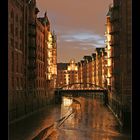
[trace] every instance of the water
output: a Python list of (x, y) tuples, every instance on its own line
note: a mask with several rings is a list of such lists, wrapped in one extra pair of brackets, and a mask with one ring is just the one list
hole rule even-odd
[(116, 120), (111, 112), (108, 108), (104, 106), (102, 99), (98, 97), (87, 97), (89, 98), (81, 97), (69, 97), (63, 96), (61, 105), (58, 105), (50, 106), (37, 113), (26, 119), (18, 123), (11, 126), (10, 127), (9, 132), (10, 140), (44, 140), (130, 140), (131, 138), (129, 134), (124, 134), (120, 131), (119, 126)]

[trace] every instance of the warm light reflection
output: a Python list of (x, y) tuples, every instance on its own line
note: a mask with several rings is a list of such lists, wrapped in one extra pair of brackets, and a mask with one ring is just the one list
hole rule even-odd
[(66, 83), (68, 86), (69, 82), (69, 74), (64, 75), (66, 76)]
[(70, 64), (70, 66), (68, 66), (68, 71), (74, 70), (77, 71), (78, 69), (78, 67), (74, 64)]
[(48, 73), (48, 78), (50, 81), (51, 77), (51, 74)]
[(109, 59), (111, 56), (111, 52), (109, 51), (107, 51), (107, 55)]
[(53, 39), (52, 41), (52, 35), (50, 31), (48, 34), (48, 48), (52, 48), (52, 43)]
[(111, 85), (111, 76), (112, 70), (111, 72), (112, 63), (111, 58), (112, 56), (111, 51), (112, 49), (110, 45), (111, 39), (111, 34), (110, 36), (111, 28), (110, 20), (108, 18), (107, 23), (107, 29), (106, 30), (107, 34), (106, 32), (107, 44), (107, 50), (106, 48), (107, 52), (107, 85)]
[(48, 51), (48, 57), (52, 57), (52, 52), (50, 51)]
[(111, 74), (109, 70), (108, 71), (107, 75), (108, 73), (108, 77), (111, 77)]
[(107, 37), (107, 41), (110, 42), (111, 40), (111, 35), (108, 34)]
[(111, 59), (108, 59), (108, 66), (111, 66)]
[(74, 59), (70, 60), (70, 63), (68, 67), (68, 71), (74, 70), (72, 71), (78, 71), (78, 66), (76, 64)]
[(51, 41), (52, 41), (52, 33), (50, 32), (48, 32), (48, 40)]
[(72, 104), (73, 100), (69, 98), (65, 97), (63, 99), (63, 103), (65, 107), (70, 106)]

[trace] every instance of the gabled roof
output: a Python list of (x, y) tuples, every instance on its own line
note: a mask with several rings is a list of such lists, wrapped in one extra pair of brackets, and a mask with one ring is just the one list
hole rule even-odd
[(39, 17), (38, 20), (44, 25), (50, 25), (49, 19), (48, 18), (46, 13), (45, 11), (44, 17)]
[(111, 17), (112, 15), (112, 3), (111, 5), (110, 3), (108, 12), (106, 16), (107, 16)]

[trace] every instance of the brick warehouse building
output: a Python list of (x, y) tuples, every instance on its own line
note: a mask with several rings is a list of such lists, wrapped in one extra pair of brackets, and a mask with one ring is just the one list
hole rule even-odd
[[(62, 87), (66, 85), (70, 85), (70, 84), (77, 83), (78, 81), (78, 66), (74, 59), (71, 59), (69, 63), (57, 63), (57, 87)], [(67, 86), (69, 87), (66, 86), (66, 88), (74, 88), (71, 86)]]
[[(89, 88), (93, 86), (91, 84), (95, 84), (96, 85), (101, 87), (106, 88), (106, 84), (107, 70), (106, 63), (107, 65), (106, 54), (107, 56), (106, 49), (107, 48), (96, 48), (95, 52), (90, 56), (85, 56), (82, 58), (84, 59), (79, 62), (78, 63), (78, 82), (84, 83), (83, 84), (83, 88)], [(86, 84), (88, 83), (92, 83), (90, 84)]]
[[(28, 20), (26, 16), (27, 16), (27, 12), (28, 4), (24, 1), (19, 1), (9, 0), (8, 3), (8, 8), (9, 12), (8, 17), (8, 61), (8, 87), (9, 107), (9, 119), (12, 120), (15, 118), (24, 114), (22, 110), (24, 110), (24, 108), (25, 94), (27, 94), (27, 60), (28, 62), (27, 55), (27, 48), (28, 44), (27, 39), (27, 25), (26, 27)], [(21, 108), (17, 113), (17, 108), (19, 107)], [(20, 98), (24, 97), (24, 100)]]
[(132, 85), (132, 0), (113, 0), (113, 5), (110, 6), (109, 9), (107, 16), (107, 30), (106, 34), (107, 38), (107, 44), (108, 52), (107, 50), (108, 58), (108, 64), (112, 67), (108, 67), (108, 71), (110, 74), (109, 80), (108, 78), (110, 88), (109, 99), (109, 104), (115, 114), (120, 121), (120, 123), (125, 127), (126, 125), (126, 127), (131, 125), (131, 105)]
[(51, 103), (53, 99), (53, 91), (48, 90), (47, 80), (48, 70), (47, 72), (48, 64), (48, 48), (49, 40), (48, 33), (52, 34), (52, 42), (50, 42), (53, 46), (53, 53), (55, 60), (51, 62), (51, 64), (55, 70), (53, 72), (54, 79), (56, 79), (56, 73), (57, 75), (56, 68), (56, 35), (50, 31), (50, 24), (46, 12), (42, 18), (36, 18), (39, 11), (36, 5), (36, 0), (23, 1), (17, 0), (18, 1), (10, 0), (8, 2), (8, 9), (10, 14), (8, 16), (8, 55), (8, 89), (9, 111), (9, 121), (12, 122), (20, 119), (24, 117), (42, 107), (47, 104)]

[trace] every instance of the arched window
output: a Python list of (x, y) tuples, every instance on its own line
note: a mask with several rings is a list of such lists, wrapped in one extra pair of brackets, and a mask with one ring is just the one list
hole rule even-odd
[(12, 8), (11, 13), (11, 18), (14, 18), (14, 13)]
[(16, 15), (16, 22), (18, 22), (18, 15)]

